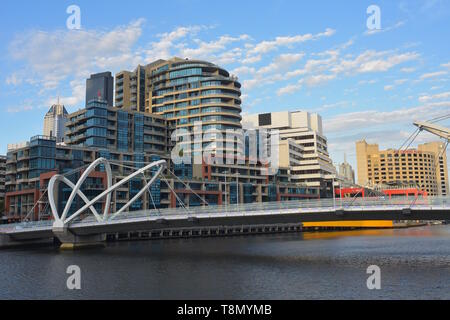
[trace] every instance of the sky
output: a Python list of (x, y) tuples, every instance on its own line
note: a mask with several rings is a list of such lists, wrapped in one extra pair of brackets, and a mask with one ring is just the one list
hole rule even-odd
[[(132, 70), (138, 65), (175, 56), (183, 58), (202, 59), (218, 64), (237, 76), (242, 84), (243, 114), (291, 110), (304, 110), (321, 114), (332, 160), (337, 164), (342, 162), (345, 154), (356, 171), (355, 141), (363, 139), (370, 143), (378, 143), (381, 149), (399, 148), (415, 129), (412, 123), (416, 120), (427, 120), (450, 113), (450, 1), (443, 0), (299, 1), (276, 0), (214, 1), (191, 0), (141, 1), (39, 1), (3, 0), (0, 20), (0, 153), (6, 153), (8, 143), (27, 141), (33, 135), (42, 134), (44, 114), (59, 97), (70, 113), (84, 107), (85, 81), (93, 72)], [(67, 29), (66, 21), (71, 15), (65, 11), (71, 5), (78, 5), (81, 15), (81, 30)], [(381, 29), (368, 29), (367, 21), (373, 14), (367, 10), (370, 5), (379, 6)], [(439, 139), (423, 131), (411, 146)], [(439, 123), (448, 127), (449, 120)]]

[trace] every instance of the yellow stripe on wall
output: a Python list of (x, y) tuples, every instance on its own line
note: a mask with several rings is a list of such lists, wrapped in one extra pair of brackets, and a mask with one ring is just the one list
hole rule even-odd
[(372, 228), (381, 227), (379, 228), (393, 227), (393, 221), (388, 220), (372, 221), (368, 220), (370, 221), (365, 220), (367, 221), (336, 221), (314, 222), (305, 222), (303, 223), (303, 227), (368, 227)]

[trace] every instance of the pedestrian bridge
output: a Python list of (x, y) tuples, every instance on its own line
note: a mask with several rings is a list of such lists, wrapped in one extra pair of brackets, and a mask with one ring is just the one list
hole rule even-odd
[(123, 211), (118, 214), (107, 215), (104, 219), (98, 220), (92, 214), (85, 217), (79, 216), (73, 219), (63, 228), (59, 228), (54, 221), (32, 221), (0, 226), (0, 246), (7, 246), (32, 243), (57, 238), (64, 244), (71, 246), (96, 243), (104, 241), (107, 234), (116, 233), (168, 229), (223, 226), (289, 224), (307, 222), (340, 221), (381, 220), (411, 221), (418, 220), (450, 220), (450, 197), (429, 197), (425, 199), (405, 198), (396, 199), (376, 198), (367, 198), (306, 200), (221, 206), (210, 206), (190, 208), (162, 209), (147, 210), (128, 212)]
[[(150, 187), (158, 178), (165, 179), (162, 171), (169, 171), (178, 179), (167, 167), (165, 159), (144, 164), (131, 174), (113, 185), (110, 161), (104, 158), (98, 158), (88, 166), (75, 184), (64, 175), (56, 174), (50, 180), (48, 186), (48, 201), (52, 211), (53, 221), (32, 221), (0, 226), (0, 247), (33, 243), (56, 238), (65, 246), (70, 247), (104, 242), (107, 234), (125, 232), (148, 231), (165, 229), (196, 228), (222, 226), (270, 225), (297, 224), (305, 222), (381, 220), (450, 220), (450, 197), (430, 197), (426, 199), (410, 198), (397, 199), (375, 198), (329, 199), (243, 204), (220, 206), (210, 206), (205, 200), (202, 207), (187, 208), (182, 200), (177, 197), (176, 192), (172, 190), (181, 207), (173, 209), (157, 209), (153, 202), (155, 210), (146, 210), (131, 212), (127, 211)], [(143, 188), (115, 213), (111, 213), (111, 194), (129, 181), (140, 176), (145, 180)], [(91, 200), (80, 190), (84, 182), (92, 171), (101, 164), (104, 168), (107, 176), (107, 188)], [(62, 212), (58, 212), (55, 196), (59, 183), (63, 183), (73, 189)], [(72, 214), (70, 210), (76, 195), (86, 203)], [(99, 214), (94, 206), (105, 198), (103, 213)], [(151, 171), (150, 177), (145, 175)]]

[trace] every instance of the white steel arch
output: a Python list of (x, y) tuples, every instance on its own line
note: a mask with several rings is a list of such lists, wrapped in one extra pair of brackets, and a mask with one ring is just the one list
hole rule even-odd
[[(121, 180), (112, 186), (112, 173), (110, 165), (107, 159), (103, 158), (99, 158), (90, 164), (75, 185), (67, 178), (59, 174), (52, 177), (49, 182), (48, 189), (48, 193), (49, 203), (53, 214), (55, 227), (63, 227), (67, 225), (84, 211), (89, 208), (98, 222), (107, 221), (110, 208), (111, 198), (111, 193), (130, 180), (154, 167), (158, 166), (159, 168), (150, 181), (127, 203), (111, 217), (111, 219), (124, 211), (140, 197), (144, 193), (163, 171), (167, 165), (165, 160), (161, 160), (153, 162), (139, 169), (125, 178)], [(107, 178), (107, 189), (90, 201), (80, 189), (83, 183), (92, 171), (102, 163), (105, 167)], [(71, 194), (61, 216), (58, 214), (54, 196), (56, 182), (63, 182), (73, 189)], [(76, 195), (79, 195), (86, 204), (69, 217), (67, 215), (70, 208)], [(99, 215), (94, 206), (96, 202), (106, 196), (105, 208), (102, 215)]]

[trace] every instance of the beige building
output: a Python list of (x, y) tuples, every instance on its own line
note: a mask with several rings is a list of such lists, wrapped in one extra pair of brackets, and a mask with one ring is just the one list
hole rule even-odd
[(56, 137), (58, 141), (62, 141), (64, 137), (65, 131), (65, 124), (67, 117), (68, 113), (64, 106), (58, 102), (57, 104), (51, 106), (51, 107), (44, 117), (43, 135), (52, 137)]
[(300, 183), (312, 187), (318, 187), (323, 190), (329, 187), (336, 172), (328, 153), (327, 146), (327, 140), (323, 133), (322, 122), (320, 115), (302, 111), (288, 112), (290, 111), (275, 112), (262, 114), (243, 115), (242, 126), (247, 129), (256, 128), (264, 128), (270, 130), (279, 130), (280, 141), (279, 152), (279, 156), (280, 166), (286, 166), (290, 168), (290, 176), (292, 182)]
[(436, 142), (426, 143), (418, 146), (418, 149), (412, 149), (404, 151), (400, 151), (392, 149), (384, 150), (379, 150), (378, 144), (369, 144), (365, 140), (356, 142), (358, 184), (365, 186), (375, 186), (387, 183), (397, 182), (403, 184), (414, 184), (420, 189), (431, 195), (448, 195), (448, 181), (447, 158), (444, 149), (444, 143)]
[(146, 68), (140, 65), (133, 71), (122, 71), (116, 74), (115, 79), (115, 106), (119, 108), (136, 111), (145, 112), (145, 94)]

